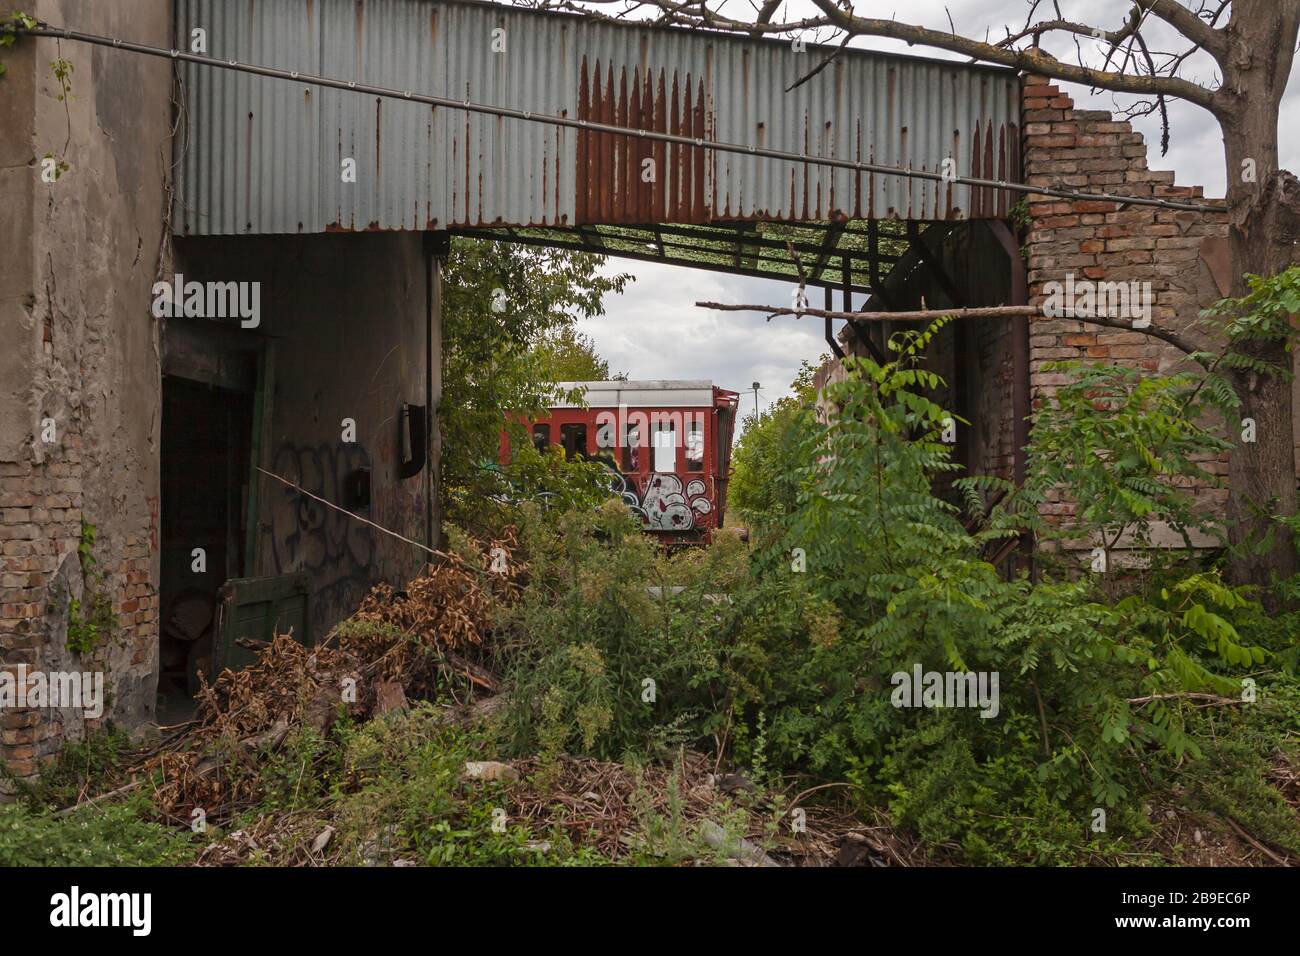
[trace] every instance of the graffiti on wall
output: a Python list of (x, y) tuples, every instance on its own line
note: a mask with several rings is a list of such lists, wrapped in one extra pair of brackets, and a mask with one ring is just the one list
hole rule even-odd
[[(373, 529), (286, 486), (280, 486), (280, 492), (273, 498), (270, 518), (272, 564), (276, 575), (308, 570), (313, 582), (312, 626), (315, 637), (323, 637), (325, 629), (342, 614), (350, 613), (378, 580), (375, 565), (375, 538)], [(357, 443), (302, 445), (286, 442), (277, 450), (272, 471), (329, 502), (343, 502), (347, 478), (354, 470), (370, 466), (370, 455)]]
[(714, 507), (703, 479), (695, 478), (683, 483), (680, 477), (671, 473), (650, 473), (638, 489), (635, 478), (630, 479), (605, 460), (605, 467), (610, 471), (610, 489), (624, 501), (632, 512), (640, 518), (644, 530), (682, 532), (700, 528), (712, 527)]

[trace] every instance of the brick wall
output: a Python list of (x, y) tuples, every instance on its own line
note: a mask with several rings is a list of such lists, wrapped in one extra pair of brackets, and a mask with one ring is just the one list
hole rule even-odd
[[(41, 461), (0, 462), (0, 658), (4, 670), (17, 677), (19, 664), (48, 673), (60, 670), (107, 674), (104, 717), (88, 720), (78, 708), (0, 709), (0, 757), (15, 776), (28, 777), (37, 772), (40, 760), (56, 754), (66, 739), (78, 739), (108, 718), (123, 716), (123, 707), (151, 714), (150, 700), (130, 702), (130, 683), (144, 683), (153, 669), (158, 635), (156, 591), (152, 579), (150, 541), (137, 535), (113, 535), (93, 549), (102, 578), (94, 586), (109, 597), (116, 624), (111, 634), (88, 653), (74, 654), (66, 648), (71, 601), (80, 601), (83, 609), (90, 603), (78, 553), (84, 521), (95, 525), (95, 510), (84, 491), (84, 464), (79, 419), (64, 423), (55, 419), (57, 441), (46, 445)], [(10, 792), (11, 786), (0, 780), (0, 793)]]
[[(1150, 282), (1152, 295), (1151, 325), (1178, 330), (1197, 320), (1200, 309), (1226, 294), (1226, 215), (1135, 206), (1124, 209), (1111, 202), (1075, 201), (1030, 195), (1030, 222), (1025, 239), (1031, 305), (1044, 305), (1044, 284), (1074, 279), (1101, 282)], [(1145, 138), (1107, 111), (1081, 110), (1048, 79), (1030, 76), (1023, 83), (1024, 170), (1027, 184), (1123, 195), (1205, 201), (1201, 186), (1174, 186), (1175, 172), (1149, 170)], [(1035, 409), (1067, 379), (1062, 373), (1043, 370), (1047, 362), (1066, 360), (1092, 360), (1138, 368), (1156, 375), (1194, 367), (1179, 350), (1141, 332), (1112, 329), (1040, 313), (1030, 318), (1031, 400)], [(1072, 504), (1059, 500), (1044, 506), (1049, 513), (1070, 513)], [(1211, 503), (1221, 504), (1225, 493), (1221, 489), (1204, 491)], [(1226, 461), (1208, 462), (1207, 469), (1225, 475)]]
[[(48, 633), (44, 618), (49, 590), (65, 558), (77, 551), (81, 513), (79, 437), (68, 435), (60, 457), (37, 464), (32, 462), (0, 462), (0, 595), (0, 658), (11, 673), (17, 674), (17, 665), (24, 664), (31, 668), (44, 667), (43, 651)], [(36, 771), (37, 759), (49, 749), (55, 729), (43, 710), (0, 710), (0, 751), (13, 774), (27, 777)]]

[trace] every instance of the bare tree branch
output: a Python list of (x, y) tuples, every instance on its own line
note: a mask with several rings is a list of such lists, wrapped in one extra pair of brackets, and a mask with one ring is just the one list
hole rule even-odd
[[(1013, 49), (1014, 40), (1055, 32), (1093, 36), (1112, 43), (1122, 43), (1135, 34), (1140, 17), (1131, 16), (1124, 26), (1112, 32), (1061, 18), (1032, 23), (1034, 4), (1025, 31), (996, 43), (968, 38), (951, 31), (931, 29), (890, 19), (859, 17), (845, 0), (812, 0), (821, 15), (782, 22), (773, 21), (780, 4), (765, 0), (755, 20), (740, 19), (722, 14), (705, 0), (646, 0), (644, 5), (657, 8), (665, 15), (657, 22), (761, 36), (786, 35), (829, 27), (845, 33), (844, 44), (859, 36), (875, 36), (962, 54), (978, 60), (1111, 91), (1150, 96), (1174, 96), (1198, 105), (1220, 116), (1231, 110), (1231, 97), (1219, 97), (1218, 91), (1174, 75), (1148, 75), (1063, 62), (1036, 46)], [(1135, 6), (1163, 20), (1213, 55), (1223, 55), (1229, 46), (1224, 30), (1215, 28), (1175, 0), (1134, 0)], [(565, 10), (596, 19), (616, 19), (591, 8), (621, 0), (587, 0), (583, 7), (573, 0), (540, 0), (538, 6)]]
[(843, 52), (852, 37), (846, 33), (842, 42), (836, 50), (822, 59), (817, 66), (805, 74), (785, 89), (787, 93), (806, 83), (820, 73)]
[(1089, 25), (1068, 20), (1061, 18), (1033, 23), (1016, 33), (1010, 34), (995, 45), (1001, 48), (1013, 48), (1015, 44), (1027, 38), (1037, 39), (1046, 32), (1064, 32), (1082, 36), (1089, 36), (1106, 41), (1115, 49), (1132, 35), (1141, 21), (1135, 10), (1123, 27), (1114, 31), (1105, 31)]
[(720, 311), (752, 311), (766, 314), (769, 321), (773, 318), (786, 315), (865, 321), (927, 321), (945, 317), (962, 318), (977, 318), (1037, 315), (1042, 311), (1036, 306), (999, 306), (949, 309), (929, 309), (895, 312), (859, 312), (813, 309), (801, 309), (751, 304), (733, 304), (699, 301), (694, 304), (701, 308)]
[[(1161, 155), (1167, 155), (1170, 139), (1170, 126), (1166, 98), (1162, 93), (1156, 96), (1156, 101), (1160, 114), (1162, 127), (1161, 146)], [(1156, 66), (1153, 58), (1142, 36), (1139, 32), (1134, 38), (1141, 50), (1144, 58), (1152, 75), (1156, 74)]]
[[(829, 23), (855, 35), (874, 35), (947, 50), (1030, 72), (1119, 92), (1153, 95), (1163, 94), (1181, 98), (1215, 112), (1221, 108), (1214, 91), (1177, 76), (1149, 76), (1094, 69), (1083, 65), (1066, 63), (1035, 47), (1024, 50), (1008, 49), (949, 33), (889, 20), (863, 18), (843, 9), (833, 0), (813, 0)], [(1202, 28), (1209, 29), (1199, 18), (1193, 17)], [(1169, 4), (1173, 0), (1159, 0)], [(1215, 38), (1216, 47), (1221, 38)]]
[[(1144, 10), (1164, 21), (1193, 43), (1204, 49), (1221, 64), (1228, 51), (1228, 43), (1224, 35), (1187, 7), (1174, 0), (1132, 0), (1135, 6)], [(1223, 10), (1221, 6), (1214, 16), (1215, 21)]]
[(1133, 325), (1134, 321), (1103, 316), (1089, 317), (1070, 316), (1072, 320), (1079, 321), (1088, 324), (1145, 334), (1161, 340), (1173, 346), (1189, 356), (1194, 357), (1203, 351), (1197, 344), (1181, 334), (1154, 326), (1138, 328)]
[[(697, 300), (696, 307), (717, 311), (738, 312), (758, 312), (766, 315), (767, 320), (786, 315), (864, 321), (929, 321), (945, 317), (957, 319), (1026, 316), (1039, 316), (1043, 314), (1040, 306), (997, 306), (947, 309), (927, 309), (892, 312), (855, 312), (807, 308), (803, 309), (756, 304), (731, 304)], [(1195, 360), (1204, 349), (1183, 334), (1154, 326), (1135, 327), (1132, 320), (1101, 316), (1088, 318), (1071, 316), (1074, 321), (1148, 335), (1170, 344)]]
[(757, 24), (766, 24), (770, 22), (783, 0), (765, 0), (757, 15), (756, 20)]

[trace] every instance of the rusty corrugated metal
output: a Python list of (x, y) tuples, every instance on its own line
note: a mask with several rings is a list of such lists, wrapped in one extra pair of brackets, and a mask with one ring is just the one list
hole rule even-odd
[[(796, 53), (789, 43), (593, 22), (488, 3), (417, 0), (177, 0), (178, 43), (203, 26), (212, 56), (296, 69), (399, 89), (682, 135), (932, 171), (952, 157), (958, 176), (1019, 180), (1018, 79), (1012, 71), (848, 49), (812, 80), (787, 93), (826, 53), (814, 47)], [(175, 227), (180, 234), (273, 233), (495, 225), (569, 226), (588, 223), (699, 222), (748, 219), (815, 220), (879, 217), (930, 219), (1004, 217), (1011, 200), (996, 190), (865, 173), (539, 124), (185, 65), (186, 133), (178, 176)], [(342, 160), (356, 160), (357, 183), (341, 182)], [(493, 52), (494, 30), (504, 30), (505, 52)], [(642, 176), (646, 159), (653, 160), (653, 182)]]
[[(325, 229), (320, 178), (318, 90), (233, 72), (213, 70), (187, 64), (182, 66), (186, 136), (177, 139), (177, 183), (174, 228), (184, 234), (211, 234), (317, 232)], [(206, 31), (208, 51), (214, 55), (268, 63), (316, 74), (321, 67), (319, 3), (192, 0), (177, 0), (177, 45), (189, 50), (191, 30), (200, 26)]]

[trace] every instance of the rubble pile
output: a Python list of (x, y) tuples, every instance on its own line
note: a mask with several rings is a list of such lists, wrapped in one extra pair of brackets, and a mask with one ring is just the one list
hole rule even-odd
[[(194, 723), (172, 743), (151, 756), (139, 769), (153, 783), (153, 797), (161, 815), (175, 822), (188, 822), (194, 807), (202, 808), (207, 816), (226, 815), (255, 801), (258, 792), (258, 763), (279, 746), (293, 729), (307, 727), (323, 735), (342, 711), (359, 720), (416, 699), (432, 699), (440, 688), (456, 696), (455, 685), (494, 694), (497, 680), (477, 659), (489, 638), (497, 607), (512, 598), (527, 567), (521, 561), (500, 560), (516, 547), (512, 534), (490, 543), (478, 558), (457, 553), (443, 554), (401, 592), (381, 583), (366, 597), (357, 613), (316, 646), (305, 646), (288, 634), (279, 634), (259, 652), (256, 662), (241, 671), (224, 671), (211, 685), (204, 681), (198, 695), (199, 707)], [(509, 569), (503, 573), (491, 571), (492, 558)]]

